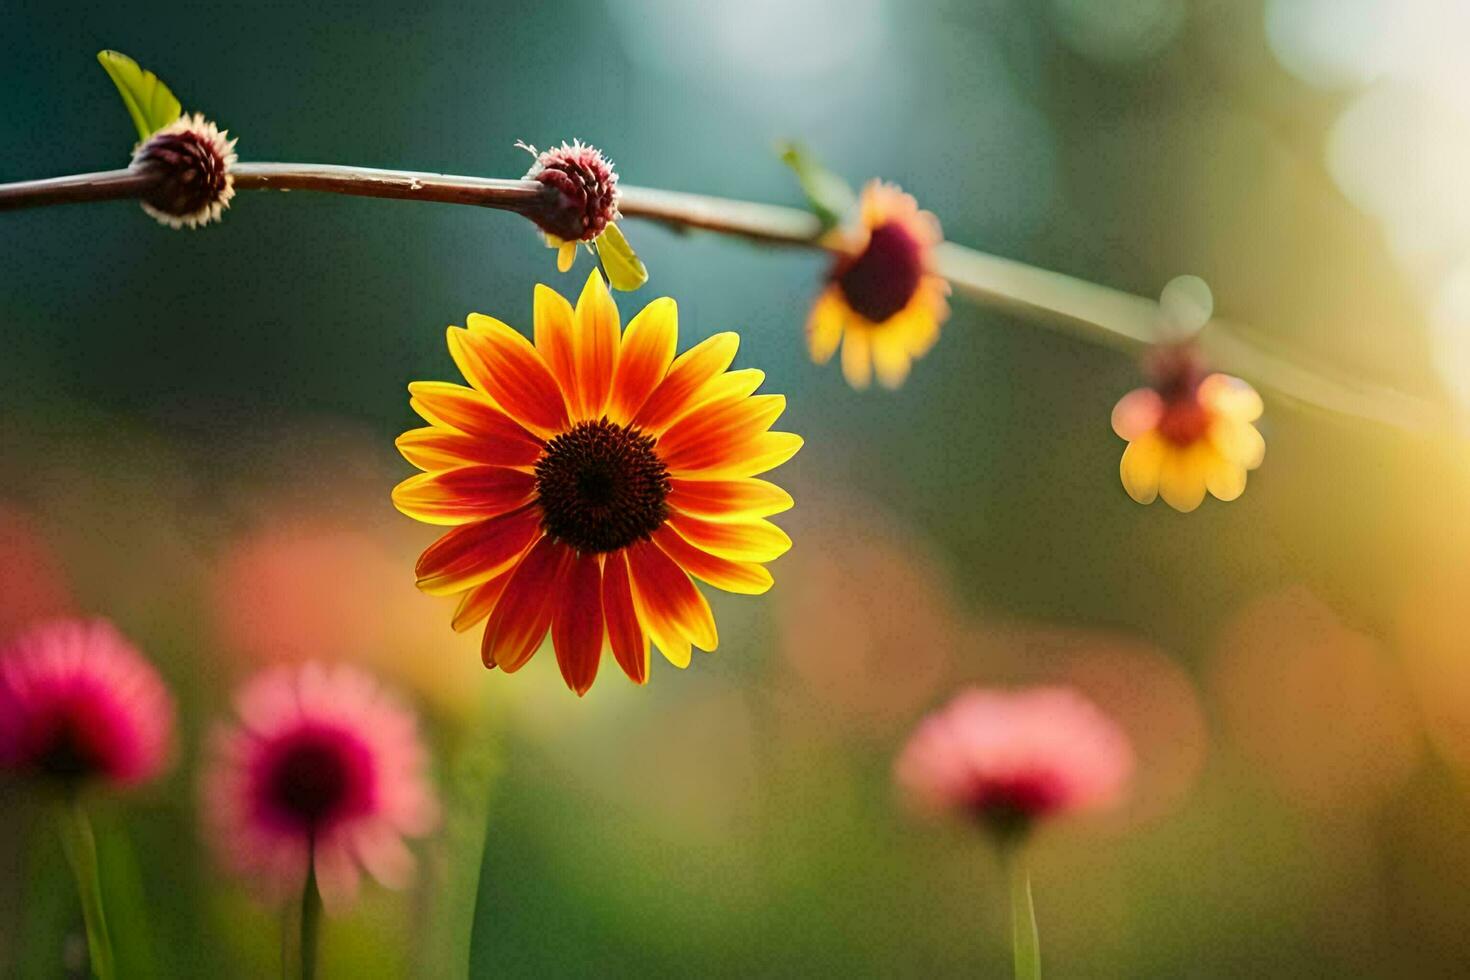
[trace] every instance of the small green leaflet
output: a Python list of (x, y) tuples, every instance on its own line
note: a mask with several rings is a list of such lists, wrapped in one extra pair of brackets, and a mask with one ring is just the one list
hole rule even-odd
[(162, 81), (127, 56), (112, 50), (98, 52), (97, 59), (115, 84), (138, 131), (140, 140), (144, 140), (180, 117), (182, 110), (180, 102)]
[(612, 288), (622, 291), (636, 290), (649, 279), (647, 270), (615, 223), (610, 222), (596, 240), (598, 253)]
[(821, 220), (824, 230), (835, 226), (856, 201), (853, 192), (844, 180), (821, 165), (799, 143), (787, 142), (778, 146), (781, 158), (793, 171), (808, 202), (809, 209)]

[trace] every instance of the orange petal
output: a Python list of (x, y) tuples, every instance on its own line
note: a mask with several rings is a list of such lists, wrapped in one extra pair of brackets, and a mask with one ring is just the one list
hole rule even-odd
[(566, 398), (571, 415), (580, 417), (578, 393), (575, 376), (573, 311), (571, 305), (557, 292), (542, 284), (537, 284), (534, 291), (533, 314), (533, 332), (535, 345)]
[(580, 404), (585, 418), (598, 419), (605, 412), (619, 350), (620, 318), (615, 304), (598, 270), (594, 267), (578, 300), (575, 312), (575, 353)]
[(534, 492), (535, 480), (530, 473), (498, 466), (476, 465), (417, 475), (397, 484), (392, 493), (393, 504), (406, 515), (429, 524), (458, 525), (501, 515), (528, 502)]
[(665, 297), (653, 301), (634, 317), (623, 336), (613, 379), (607, 414), (614, 423), (627, 424), (637, 413), (667, 373), (677, 342), (677, 307), (672, 299)]
[(687, 574), (651, 541), (643, 540), (625, 549), (628, 559), (634, 604), (640, 621), (666, 659), (676, 667), (688, 667), (691, 655), (691, 645), (683, 625), (686, 620), (691, 620), (696, 602), (690, 594), (694, 587)]
[(469, 318), (470, 330), (449, 328), (449, 344), (451, 353), (472, 384), (489, 394), (506, 412), (526, 426), (543, 435), (563, 431), (568, 421), (565, 402), (556, 380), (535, 347), (526, 338), (499, 321), (473, 314)]
[(482, 642), (482, 659), (487, 667), (497, 666), (509, 673), (515, 672), (531, 658), (549, 629), (554, 609), (565, 587), (565, 579), (572, 556), (570, 549), (546, 535), (524, 557), (508, 583), (487, 624)]
[(706, 339), (674, 360), (666, 376), (641, 408), (634, 420), (636, 426), (657, 435), (694, 404), (701, 389), (730, 365), (738, 349), (740, 337), (732, 332), (724, 332)]
[(653, 533), (653, 539), (664, 552), (690, 574), (720, 589), (739, 594), (759, 595), (769, 590), (774, 582), (770, 572), (761, 564), (733, 561), (712, 555), (693, 546), (672, 529), (666, 526)]
[(457, 593), (491, 579), (517, 559), (540, 532), (540, 513), (538, 507), (528, 506), (512, 513), (452, 529), (427, 548), (420, 557), (416, 566), (419, 589), (438, 595)]
[(410, 406), (424, 419), (434, 425), (493, 441), (528, 443), (539, 448), (540, 440), (494, 404), (489, 396), (470, 388), (445, 382), (415, 382), (408, 385), (411, 396)]
[(452, 628), (457, 632), (466, 631), (485, 619), (494, 609), (507, 584), (514, 573), (515, 567), (511, 566), (495, 577), (463, 593), (451, 621)]
[(789, 493), (780, 487), (766, 481), (757, 479), (725, 480), (697, 480), (677, 479), (670, 481), (671, 490), (667, 500), (668, 506), (680, 512), (712, 520), (728, 520), (740, 518), (765, 517), (788, 510), (795, 504)]
[[(477, 390), (488, 395), (492, 381), (487, 367), (479, 358), (471, 356), (467, 349), (457, 339), (466, 328), (451, 325), (446, 330), (446, 340), (450, 355), (464, 378)], [(478, 314), (471, 314), (467, 319), (470, 329), (487, 329), (486, 323), (494, 323), (507, 330), (513, 329), (500, 321)]]
[(703, 404), (749, 395), (756, 391), (765, 380), (765, 373), (758, 369), (741, 369), (717, 375), (698, 391), (686, 406), (691, 409)]
[(707, 404), (681, 419), (658, 439), (657, 451), (671, 471), (700, 469), (723, 457), (730, 445), (747, 442), (767, 430), (785, 410), (787, 400), (781, 395), (753, 395)]
[(541, 446), (534, 437), (505, 416), (501, 416), (507, 425), (515, 428), (498, 437), (474, 436), (430, 426), (409, 430), (398, 437), (394, 443), (406, 460), (422, 470), (431, 471), (475, 464), (510, 466), (530, 466), (540, 457)]
[(627, 560), (622, 550), (606, 554), (603, 574), (602, 595), (603, 611), (609, 643), (615, 658), (626, 674), (634, 683), (643, 684), (647, 681), (649, 662), (649, 640), (641, 625), (634, 604)]
[(773, 560), (788, 551), (792, 542), (788, 535), (769, 521), (761, 520), (746, 522), (711, 522), (676, 513), (669, 517), (667, 524), (697, 548), (732, 561), (763, 562)]
[(781, 432), (762, 432), (751, 440), (731, 442), (721, 447), (698, 467), (671, 469), (672, 476), (705, 480), (742, 478), (753, 476), (774, 468), (789, 460), (803, 445), (803, 439), (796, 434)]
[(579, 696), (584, 695), (595, 679), (601, 657), (604, 634), (601, 561), (598, 555), (590, 552), (573, 557), (564, 585), (556, 601), (552, 626), (552, 637), (557, 661), (566, 683)]

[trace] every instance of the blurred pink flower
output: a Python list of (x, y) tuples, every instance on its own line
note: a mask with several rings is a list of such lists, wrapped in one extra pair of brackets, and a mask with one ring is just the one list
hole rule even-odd
[(324, 906), (332, 914), (344, 910), (355, 898), (362, 868), (391, 889), (405, 886), (415, 866), (403, 837), (425, 835), (437, 821), (437, 802), (425, 776), (426, 754), (420, 740), (415, 716), (364, 672), (344, 664), (329, 668), (311, 661), (299, 667), (280, 666), (256, 675), (236, 696), (239, 725), (222, 726), (215, 734), (202, 787), (206, 826), (223, 864), (256, 882), (270, 899), (284, 898), (302, 889), (311, 860)]
[(121, 787), (139, 784), (159, 774), (167, 760), (173, 733), (173, 703), (155, 668), (107, 621), (66, 619), (43, 624), (17, 636), (0, 656), (0, 767), (73, 783), (95, 781)]
[(1069, 688), (1041, 687), (1012, 691), (968, 689), (943, 708), (924, 719), (901, 754), (894, 769), (897, 782), (915, 804), (930, 811), (957, 810), (974, 816), (1002, 837), (1012, 837), (1026, 831), (1035, 820), (1109, 806), (1118, 801), (1135, 765), (1132, 748), (1121, 728), (1089, 701)]

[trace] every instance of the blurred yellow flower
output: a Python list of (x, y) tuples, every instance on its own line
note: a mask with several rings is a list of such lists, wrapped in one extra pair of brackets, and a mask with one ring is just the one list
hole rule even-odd
[(1262, 463), (1266, 444), (1253, 424), (1264, 411), (1260, 395), (1243, 380), (1219, 373), (1205, 375), (1198, 354), (1189, 345), (1174, 345), (1158, 349), (1152, 367), (1153, 385), (1130, 392), (1119, 401), (1112, 412), (1112, 428), (1128, 443), (1119, 466), (1122, 482), (1129, 495), (1138, 503), (1149, 504), (1160, 496), (1178, 512), (1191, 512), (1201, 504), (1207, 491), (1222, 501), (1236, 500), (1245, 490), (1247, 473)]
[(874, 373), (885, 387), (897, 388), (908, 376), (912, 361), (926, 354), (938, 337), (940, 323), (948, 317), (948, 282), (931, 271), (931, 250), (943, 237), (937, 220), (932, 213), (920, 210), (914, 198), (893, 185), (873, 180), (862, 191), (858, 228), (834, 230), (832, 242), (839, 254), (829, 274), (828, 283), (814, 305), (807, 324), (808, 347), (815, 363), (827, 363), (841, 344), (843, 375), (854, 388), (867, 388)]

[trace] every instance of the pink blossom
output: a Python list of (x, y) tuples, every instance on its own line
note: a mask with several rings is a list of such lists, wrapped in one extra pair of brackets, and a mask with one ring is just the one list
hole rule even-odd
[(1001, 834), (1025, 831), (1036, 820), (1073, 812), (1101, 808), (1117, 801), (1134, 767), (1133, 751), (1121, 728), (1089, 701), (1071, 689), (1044, 687), (1013, 691), (969, 689), (923, 720), (897, 761), (895, 775), (899, 785), (919, 808), (933, 811), (956, 810), (975, 816)]
[(107, 621), (65, 619), (37, 626), (15, 638), (0, 657), (0, 767), (72, 783), (97, 782), (122, 787), (143, 783), (160, 773), (167, 761), (173, 733), (173, 703), (155, 668)]
[(416, 863), (403, 838), (426, 835), (437, 819), (437, 802), (424, 774), (427, 760), (413, 713), (364, 672), (344, 664), (329, 668), (311, 661), (299, 667), (276, 666), (254, 677), (236, 696), (238, 724), (222, 725), (215, 734), (202, 787), (206, 827), (223, 865), (253, 881), (267, 898), (282, 899), (301, 891), (311, 861), (323, 902), (329, 912), (341, 912), (355, 899), (362, 869), (390, 888), (404, 887), (410, 879)]

